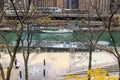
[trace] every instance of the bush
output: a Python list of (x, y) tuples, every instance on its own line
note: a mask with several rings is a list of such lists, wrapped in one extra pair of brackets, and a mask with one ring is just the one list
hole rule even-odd
[(103, 70), (99, 68), (97, 68), (93, 70), (88, 70), (87, 72), (87, 76), (86, 74), (87, 77), (81, 77), (80, 75), (76, 75), (72, 74), (66, 75), (64, 78), (64, 80), (88, 80), (88, 77), (90, 77), (91, 79), (92, 80), (118, 80), (118, 77), (116, 76), (110, 76), (106, 70)]

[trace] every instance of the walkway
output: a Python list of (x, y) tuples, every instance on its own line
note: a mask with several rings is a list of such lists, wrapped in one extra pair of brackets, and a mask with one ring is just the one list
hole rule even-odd
[[(32, 54), (32, 56), (30, 58), (28, 64), (29, 62), (29, 69), (28, 70), (29, 74), (28, 72), (29, 78), (29, 80), (55, 80), (55, 76), (56, 77), (54, 73), (55, 73), (54, 67), (55, 66), (48, 62), (45, 62), (45, 65), (42, 61), (42, 63), (32, 63), (32, 59), (33, 60), (40, 54)], [(21, 65), (19, 69), (17, 69), (13, 68), (11, 78), (11, 80), (25, 80), (25, 76), (24, 78), (25, 72), (24, 74), (25, 71), (24, 66), (22, 60), (21, 63), (20, 61)], [(19, 59), (21, 58), (19, 54), (18, 60)]]
[[(73, 66), (70, 66), (71, 62), (70, 61), (70, 54), (67, 52), (50, 52), (48, 53), (42, 53), (38, 54), (34, 53), (30, 54), (29, 63), (28, 61), (29, 65), (29, 80), (58, 80), (63, 80), (63, 78), (61, 79), (58, 76), (72, 72), (74, 72), (84, 70), (87, 68), (88, 60), (88, 53), (84, 52), (80, 52), (74, 55), (75, 58), (73, 59), (74, 65), (72, 62)], [(105, 52), (96, 52), (94, 53), (93, 54), (93, 65), (94, 67), (98, 65), (100, 66), (113, 65), (116, 60), (115, 59), (112, 55)], [(23, 58), (21, 53), (18, 53), (17, 55), (17, 59), (18, 59), (21, 65), (19, 69), (17, 69), (13, 68), (11, 78), (11, 80), (25, 80), (24, 77), (24, 70), (25, 72), (24, 68), (23, 64), (24, 64)], [(0, 60), (5, 59), (9, 59), (7, 54), (5, 54)], [(20, 70), (22, 74), (20, 79), (20, 76)], [(3, 63), (5, 64), (4, 61)], [(103, 65), (100, 65), (101, 64)]]
[[(28, 68), (29, 74), (28, 73), (29, 76), (29, 80), (43, 80), (41, 79), (50, 80), (55, 80), (55, 75), (54, 74), (55, 72), (53, 66), (48, 63), (47, 62), (45, 66), (42, 64), (38, 64), (29, 66), (29, 70)], [(25, 71), (24, 68), (20, 68), (22, 69), (19, 69), (18, 73), (17, 71), (18, 76), (16, 80), (25, 80), (24, 74), (25, 76), (24, 71)], [(22, 74), (20, 78), (20, 70)]]

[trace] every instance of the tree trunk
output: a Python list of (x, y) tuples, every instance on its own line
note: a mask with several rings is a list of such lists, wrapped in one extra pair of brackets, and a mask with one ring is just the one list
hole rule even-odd
[[(88, 68), (90, 71), (92, 64), (92, 49), (90, 47), (89, 56), (89, 61)], [(91, 75), (88, 75), (88, 80), (91, 80)]]
[(25, 80), (28, 80), (28, 66), (27, 63), (28, 65), (28, 60), (25, 60)]
[(91, 66), (92, 62), (92, 51), (90, 51), (89, 54), (89, 62), (88, 69), (92, 69), (91, 68), (92, 64)]
[(6, 80), (10, 80), (10, 76), (12, 68), (12, 66), (8, 66), (10, 67), (7, 67), (7, 75)]
[(3, 68), (0, 62), (0, 72), (2, 75), (2, 80), (5, 80), (5, 77)]
[(118, 80), (120, 80), (120, 59), (118, 57), (118, 62), (119, 74)]
[(15, 58), (16, 52), (15, 53), (12, 57), (13, 57), (11, 60), (9, 67), (7, 69), (7, 75), (6, 80), (10, 80), (11, 71), (13, 67), (13, 63)]
[(10, 80), (10, 77), (11, 71), (13, 67), (14, 60), (17, 52), (17, 50), (19, 46), (22, 34), (22, 31), (21, 31), (18, 37), (16, 44), (14, 48), (13, 55), (11, 58), (11, 60), (9, 66), (7, 70), (7, 75), (6, 80)]

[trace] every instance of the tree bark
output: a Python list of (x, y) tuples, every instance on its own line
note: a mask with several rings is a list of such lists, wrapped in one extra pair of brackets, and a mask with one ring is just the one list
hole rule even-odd
[(1, 62), (0, 64), (0, 72), (2, 76), (2, 80), (5, 80), (5, 76), (3, 68)]
[(29, 78), (28, 73), (28, 67), (27, 63), (28, 65), (28, 60), (25, 60), (25, 80), (28, 80), (28, 76)]
[[(89, 56), (89, 62), (88, 69), (90, 70), (92, 66), (92, 49), (90, 47)], [(91, 75), (88, 75), (88, 80), (91, 80)]]
[(118, 62), (119, 74), (118, 80), (120, 80), (120, 58), (118, 58)]

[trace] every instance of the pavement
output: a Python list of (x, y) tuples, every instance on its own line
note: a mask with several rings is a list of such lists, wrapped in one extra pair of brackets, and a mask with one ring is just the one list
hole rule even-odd
[[(88, 65), (88, 56), (89, 56), (87, 52), (78, 52), (74, 54), (70, 54), (69, 52), (45, 52), (41, 53), (31, 53), (29, 58), (28, 67), (29, 65), (28, 69), (29, 73), (28, 72), (29, 78), (29, 80), (63, 80), (63, 76), (62, 78), (59, 76), (73, 72), (84, 70), (86, 70)], [(103, 66), (116, 64), (117, 62), (114, 56), (113, 55), (106, 52), (94, 52), (92, 56), (93, 56), (92, 65), (93, 69), (94, 68), (98, 66), (103, 67)], [(23, 58), (22, 53), (17, 53), (17, 55), (16, 57), (20, 64), (20, 68), (18, 69), (15, 68), (15, 67), (12, 69), (11, 78), (10, 80), (25, 80), (24, 73), (25, 69), (24, 68), (24, 62)], [(0, 63), (1, 62), (4, 68), (6, 68), (8, 66), (10, 58), (8, 54), (5, 53), (4, 55), (3, 53), (0, 59)]]

